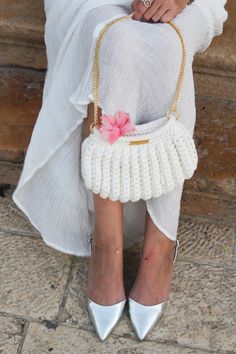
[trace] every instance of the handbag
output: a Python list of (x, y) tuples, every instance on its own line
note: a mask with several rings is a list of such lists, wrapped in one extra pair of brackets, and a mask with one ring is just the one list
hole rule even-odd
[[(133, 13), (109, 21), (99, 33), (96, 41), (93, 66), (93, 85), (94, 119), (90, 127), (90, 134), (83, 140), (81, 148), (81, 171), (85, 186), (94, 193), (114, 201), (126, 202), (130, 201), (147, 200), (158, 197), (169, 192), (192, 176), (197, 167), (198, 157), (193, 138), (180, 120), (180, 114), (177, 109), (177, 105), (183, 81), (186, 62), (186, 48), (181, 32), (174, 22), (168, 23), (177, 33), (182, 46), (182, 61), (175, 94), (172, 105), (164, 117), (142, 124), (134, 125), (127, 112), (118, 111), (114, 117), (105, 114), (98, 119), (99, 85), (100, 78), (99, 65), (99, 55), (100, 45), (105, 34), (111, 26), (125, 19), (132, 17)], [(116, 135), (116, 139), (111, 143), (112, 138)]]

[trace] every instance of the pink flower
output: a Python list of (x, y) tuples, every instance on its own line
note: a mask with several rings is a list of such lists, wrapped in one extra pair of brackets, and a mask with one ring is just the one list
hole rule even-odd
[(109, 141), (110, 144), (114, 143), (120, 136), (124, 135), (129, 132), (133, 131), (135, 129), (135, 125), (130, 119), (130, 117), (128, 113), (120, 111), (117, 111), (114, 117), (112, 115), (104, 114), (101, 117), (101, 125), (99, 129), (105, 139)]

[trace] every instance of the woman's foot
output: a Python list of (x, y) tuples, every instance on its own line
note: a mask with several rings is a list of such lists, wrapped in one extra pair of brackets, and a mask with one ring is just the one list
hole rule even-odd
[(174, 266), (173, 257), (174, 259), (175, 242), (166, 237), (153, 223), (148, 213), (147, 217), (145, 238), (144, 241), (144, 247), (142, 257), (134, 284), (130, 292), (129, 297), (137, 302), (146, 305), (154, 305), (159, 304), (167, 300), (170, 292)]
[[(89, 298), (98, 304), (103, 305), (112, 305), (125, 299), (125, 292), (123, 282), (123, 249), (122, 244), (118, 244), (114, 242), (110, 243), (105, 241), (111, 239), (103, 234), (103, 239), (94, 233), (92, 244), (92, 252), (89, 261), (87, 293)], [(114, 237), (115, 240), (122, 238), (120, 237)], [(117, 252), (115, 249), (117, 246)]]

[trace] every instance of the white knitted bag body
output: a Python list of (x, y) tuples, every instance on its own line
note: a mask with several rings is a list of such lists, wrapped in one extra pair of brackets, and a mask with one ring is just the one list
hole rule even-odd
[[(120, 137), (112, 145), (102, 137), (98, 129), (94, 128), (93, 133), (88, 136), (83, 142), (81, 152), (81, 170), (84, 181), (87, 188), (104, 198), (108, 198), (113, 201), (118, 200), (122, 202), (130, 201), (134, 202), (140, 199), (147, 200), (151, 198), (155, 198), (170, 191), (187, 179), (191, 178), (197, 166), (198, 158), (194, 142), (192, 137), (183, 124), (177, 120), (175, 114), (171, 114), (169, 119), (165, 117), (144, 124), (138, 125), (135, 134), (129, 133)], [(134, 139), (147, 140), (148, 138), (149, 142), (144, 144), (130, 144)]]
[(94, 120), (90, 135), (83, 141), (81, 149), (81, 171), (84, 182), (88, 189), (104, 198), (108, 198), (113, 201), (127, 202), (130, 201), (135, 202), (141, 199), (146, 200), (159, 197), (161, 195), (169, 192), (182, 183), (186, 179), (191, 178), (197, 166), (198, 161), (198, 157), (193, 138), (184, 125), (180, 120), (180, 116), (177, 109), (177, 104), (183, 80), (186, 61), (186, 50), (183, 38), (181, 33), (177, 26), (173, 23), (169, 23), (176, 31), (181, 41), (182, 47), (182, 60), (180, 72), (175, 95), (172, 106), (166, 115), (153, 121), (135, 126), (135, 130), (127, 132), (123, 135), (119, 136), (112, 144), (106, 140), (99, 129), (98, 124), (99, 80), (99, 50), (102, 39), (107, 31), (111, 26), (128, 18), (132, 17), (133, 13), (132, 14), (116, 19), (105, 25), (98, 37), (96, 44), (94, 60), (93, 73), (94, 107)]

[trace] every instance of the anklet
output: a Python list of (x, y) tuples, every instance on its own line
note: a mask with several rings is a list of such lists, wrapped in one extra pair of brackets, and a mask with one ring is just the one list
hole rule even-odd
[(114, 253), (118, 253), (121, 251), (119, 250), (123, 248), (121, 247), (113, 247), (102, 245), (98, 243), (93, 240), (91, 240), (91, 241), (95, 248), (96, 247), (105, 248), (114, 250), (116, 252)]

